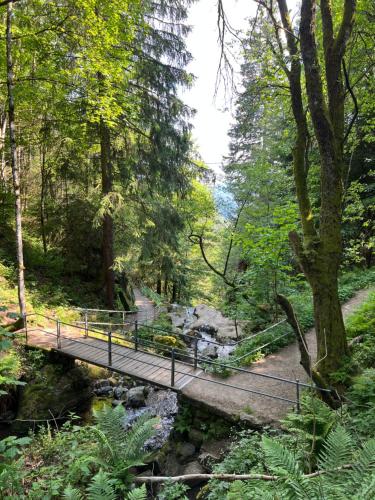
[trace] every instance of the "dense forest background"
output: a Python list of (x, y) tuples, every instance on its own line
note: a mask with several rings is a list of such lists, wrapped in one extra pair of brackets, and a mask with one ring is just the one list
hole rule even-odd
[[(121, 16), (111, 2), (96, 7), (91, 2), (67, 3), (23, 2), (16, 6), (13, 21), (15, 127), (25, 250), (26, 288), (53, 280), (55, 290), (64, 289), (76, 305), (83, 295), (74, 297), (74, 290), (83, 285), (88, 292), (84, 301), (102, 302), (111, 307), (132, 307), (128, 284), (143, 284), (172, 301), (187, 303), (204, 299), (227, 308), (231, 316), (245, 317), (256, 303), (273, 306), (274, 295), (298, 284), (301, 277), (288, 243), (288, 232), (300, 225), (291, 168), (294, 130), (286, 78), (274, 42), (266, 13), (260, 13), (243, 42), (242, 90), (238, 95), (235, 122), (231, 131), (231, 155), (225, 162), (226, 181), (215, 184), (215, 174), (201, 163), (191, 142), (189, 118), (193, 112), (179, 99), (179, 88), (192, 85), (195, 78), (184, 70), (190, 57), (184, 43), (188, 2), (130, 3), (129, 16)], [(373, 55), (369, 49), (374, 29), (369, 6), (362, 0), (346, 59), (346, 122), (349, 129), (345, 142), (345, 195), (343, 199), (343, 268), (373, 265), (374, 225), (373, 120), (372, 87)], [(1, 172), (0, 193), (2, 260), (14, 260), (13, 186), (11, 173), (6, 91), (1, 104)], [(313, 209), (318, 210), (320, 196), (317, 145), (312, 138), (309, 144), (309, 180)], [(2, 84), (4, 91), (7, 78), (5, 55), (5, 15), (3, 10)], [(202, 259), (199, 241), (208, 260), (217, 272), (210, 270)]]
[[(374, 498), (375, 341), (374, 294), (367, 293), (361, 308), (344, 323), (341, 304), (375, 282), (375, 262), (374, 9), (373, 0), (305, 0), (291, 13), (285, 1), (255, 0), (256, 8), (245, 33), (234, 33), (221, 1), (217, 1), (218, 39), (221, 50), (218, 83), (227, 84), (234, 42), (241, 55), (241, 83), (235, 93), (235, 112), (230, 134), (230, 152), (219, 172), (205, 165), (191, 137), (194, 111), (183, 102), (183, 90), (193, 85), (195, 77), (186, 70), (191, 57), (186, 45), (190, 0), (50, 0), (0, 0), (0, 285), (0, 416), (7, 425), (19, 420), (47, 425), (25, 437), (23, 430), (0, 441), (0, 494), (7, 498), (108, 498), (186, 500), (187, 487), (160, 480), (165, 485), (158, 489), (134, 488), (134, 472), (144, 472), (145, 446), (160, 421), (144, 418), (124, 430), (125, 409), (103, 405), (83, 426), (74, 424), (78, 417), (64, 413), (51, 431), (51, 409), (38, 420), (37, 405), (31, 407), (29, 419), (17, 419), (22, 394), (42, 390), (42, 404), (51, 388), (54, 403), (68, 385), (77, 397), (76, 383), (60, 384), (67, 366), (22, 343), (25, 313), (43, 313), (73, 322), (81, 319), (77, 306), (133, 311), (135, 288), (161, 306), (161, 315), (139, 332), (146, 352), (174, 359), (176, 345), (185, 355), (191, 347), (182, 341), (169, 316), (172, 302), (187, 306), (204, 302), (223, 312), (236, 326), (239, 319), (243, 337), (223, 362), (201, 363), (202, 375), (220, 384), (236, 370), (242, 373), (254, 362), (298, 340), (302, 368), (321, 391), (304, 391), (297, 412), (288, 413), (281, 429), (246, 429), (183, 405), (178, 410), (168, 453), (177, 458), (182, 445), (191, 444), (196, 455), (206, 440), (228, 438), (228, 451), (206, 466), (214, 474), (199, 494), (201, 499), (276, 498)], [(93, 367), (73, 365), (72, 369), (87, 390), (100, 377)], [(314, 326), (317, 360), (310, 358), (303, 333)], [(111, 379), (110, 391), (135, 388)], [(252, 474), (252, 478), (223, 478), (222, 474)], [(162, 351), (155, 349), (155, 330), (164, 345)], [(243, 411), (251, 421), (253, 408), (244, 406)], [(200, 436), (192, 445), (191, 429)], [(289, 325), (278, 323), (286, 314)], [(160, 465), (156, 457), (147, 463)], [(39, 317), (29, 323), (38, 326)]]

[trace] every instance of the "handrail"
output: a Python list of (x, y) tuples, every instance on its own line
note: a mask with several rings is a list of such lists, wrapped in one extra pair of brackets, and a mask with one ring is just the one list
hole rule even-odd
[[(198, 357), (198, 361), (202, 361), (206, 363), (219, 366), (225, 368), (229, 368), (234, 371), (251, 374), (260, 377), (272, 379), (302, 387), (311, 388), (324, 392), (332, 392), (328, 389), (321, 388), (313, 384), (307, 384), (299, 381), (295, 381), (272, 375), (260, 373), (242, 368), (229, 366), (212, 360), (206, 359), (202, 357)], [(25, 315), (25, 318), (35, 315), (40, 316), (60, 324), (61, 325), (69, 326), (81, 330), (85, 330), (84, 328), (61, 321), (55, 318), (49, 317), (40, 313), (30, 313)], [(89, 331), (108, 337), (108, 332), (98, 331), (100, 330), (89, 329)], [(111, 335), (111, 338), (116, 338), (120, 340), (128, 340), (130, 343), (134, 343), (134, 338), (127, 339), (125, 338)], [(61, 336), (61, 338), (65, 338), (72, 341), (80, 343), (84, 343), (74, 338)], [(170, 359), (156, 353), (152, 353), (152, 355), (165, 359)], [(177, 350), (172, 347), (162, 344), (158, 344), (163, 346), (166, 349)], [(47, 334), (56, 335), (41, 329), (40, 330)], [(187, 352), (183, 354), (190, 359), (193, 359), (191, 355), (190, 358)], [(142, 343), (143, 339), (137, 339)], [(182, 361), (180, 362), (184, 364), (189, 364)], [(113, 345), (122, 346), (116, 343)], [(153, 341), (147, 341), (151, 343)], [(141, 352), (147, 352), (146, 350)]]
[[(267, 397), (294, 404), (298, 404), (298, 400), (293, 400), (279, 396), (275, 395), (271, 395), (266, 393), (243, 387), (231, 384), (226, 383), (218, 380), (207, 379), (191, 373), (188, 373), (175, 369), (175, 373), (178, 374), (188, 376), (196, 379), (215, 384), (250, 393)], [(167, 367), (144, 360), (142, 360), (142, 363), (159, 368), (167, 369)], [(61, 338), (74, 342), (82, 344), (85, 344), (85, 342), (69, 337), (62, 335)], [(127, 358), (134, 359), (124, 353), (114, 352), (114, 354), (122, 358)], [(92, 347), (105, 353), (107, 353), (107, 350), (98, 346), (94, 344), (91, 344), (91, 348)], [(41, 331), (47, 335), (56, 336), (56, 334), (45, 330), (40, 329), (39, 331)], [(306, 384), (299, 383), (300, 386), (303, 385), (309, 388), (312, 387)], [(166, 360), (169, 359), (162, 356), (158, 356), (162, 358)], [(172, 385), (171, 388), (175, 388)]]
[[(178, 335), (182, 337), (187, 338), (194, 340), (201, 340), (209, 344), (216, 345), (220, 347), (235, 347), (239, 344), (246, 340), (252, 340), (256, 337), (260, 335), (285, 322), (287, 320), (285, 318), (279, 322), (261, 331), (244, 338), (236, 342), (224, 344), (212, 340), (204, 339), (200, 339), (194, 336), (186, 334), (182, 332), (176, 332), (172, 330), (168, 330), (138, 322), (132, 322), (128, 321), (120, 324), (106, 323), (88, 322), (85, 324), (101, 324), (109, 326), (114, 326), (137, 325), (144, 328), (148, 328), (154, 330), (169, 334), (173, 336)], [(280, 336), (263, 345), (256, 348), (242, 355), (235, 358), (231, 357), (230, 361), (234, 363), (239, 361), (259, 351), (275, 342), (280, 339), (285, 337), (289, 335), (288, 332)], [(79, 323), (84, 323), (82, 322), (76, 322)]]
[[(118, 326), (133, 325), (137, 324), (139, 328), (140, 327), (146, 328), (165, 333), (167, 333), (173, 336), (178, 335), (183, 337), (192, 339), (196, 339), (197, 337), (182, 332), (178, 332), (171, 330), (167, 330), (156, 326), (148, 325), (147, 324), (134, 321), (126, 321), (122, 323), (110, 323), (88, 322), (77, 321), (76, 324), (88, 324), (110, 326)], [(247, 340), (251, 340), (256, 337), (264, 333), (285, 322), (286, 322), (286, 318), (276, 323), (259, 332), (252, 334), (237, 341), (233, 341), (229, 343), (224, 344), (213, 340), (202, 339), (206, 342), (210, 344), (217, 345), (221, 347), (229, 347), (236, 346), (242, 343)]]
[(96, 312), (106, 312), (110, 313), (129, 314), (134, 314), (140, 311), (136, 310), (132, 311), (118, 310), (112, 310), (102, 309), (84, 308), (80, 308), (78, 307), (73, 309), (85, 312), (85, 311)]

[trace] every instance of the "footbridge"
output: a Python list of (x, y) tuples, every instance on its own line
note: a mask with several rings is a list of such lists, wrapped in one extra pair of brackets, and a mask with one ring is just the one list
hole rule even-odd
[[(257, 363), (249, 369), (238, 366), (235, 359), (231, 357), (230, 374), (226, 379), (212, 373), (221, 369), (228, 369), (228, 363), (218, 360), (213, 360), (201, 355), (197, 347), (198, 340), (196, 336), (180, 333), (190, 348), (182, 349), (149, 339), (152, 335), (144, 335), (145, 329), (152, 329), (153, 335), (168, 335), (176, 337), (176, 332), (154, 327), (146, 322), (139, 323), (131, 313), (127, 314), (121, 311), (94, 310), (108, 315), (112, 320), (89, 322), (88, 317), (90, 310), (81, 310), (83, 319), (79, 322), (65, 322), (53, 317), (37, 313), (27, 314), (25, 318), (23, 337), (26, 344), (46, 349), (53, 349), (73, 358), (129, 376), (154, 385), (180, 392), (190, 400), (203, 404), (217, 414), (247, 420), (255, 424), (275, 423), (292, 408), (299, 412), (301, 391), (306, 390), (321, 390), (306, 380), (286, 378), (277, 375), (277, 369), (264, 374)], [(270, 328), (256, 334), (261, 335)], [(213, 341), (208, 341), (214, 344), (223, 345)]]

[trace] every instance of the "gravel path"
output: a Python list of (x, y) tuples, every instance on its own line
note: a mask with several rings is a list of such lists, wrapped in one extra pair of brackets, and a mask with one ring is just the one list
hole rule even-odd
[[(268, 397), (264, 397), (221, 385), (206, 382), (213, 380), (280, 397), (294, 401), (296, 400), (296, 386), (260, 376), (261, 374), (271, 375), (292, 380), (298, 379), (302, 382), (308, 382), (308, 377), (299, 363), (300, 356), (297, 344), (294, 343), (254, 364), (249, 368), (254, 374), (244, 373), (237, 373), (225, 379), (206, 374), (200, 374), (205, 380), (195, 380), (187, 385), (181, 392), (190, 399), (204, 404), (217, 413), (229, 416), (236, 416), (248, 421), (255, 425), (276, 424), (282, 419), (295, 404), (282, 401)], [(342, 307), (344, 319), (357, 308), (367, 297), (371, 290), (367, 289), (360, 291)], [(315, 332), (313, 328), (305, 334), (312, 358), (316, 359), (316, 347)]]

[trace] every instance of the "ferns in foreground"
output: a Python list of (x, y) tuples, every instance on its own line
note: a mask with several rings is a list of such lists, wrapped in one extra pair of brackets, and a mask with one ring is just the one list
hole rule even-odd
[(278, 481), (270, 482), (249, 481), (243, 482), (237, 481), (231, 485), (227, 496), (227, 500), (235, 500), (239, 498), (245, 498), (249, 500), (262, 498), (276, 500), (282, 499), (335, 500), (345, 500), (349, 499), (362, 500), (372, 500), (375, 496), (375, 439), (371, 439), (359, 449), (355, 449), (354, 442), (350, 433), (341, 426), (338, 426), (328, 434), (318, 458), (318, 469), (315, 474), (303, 475), (303, 468), (299, 462), (298, 457), (276, 440), (264, 437), (262, 443), (266, 459), (266, 467), (270, 473), (279, 477)]
[(96, 458), (96, 462), (101, 468), (91, 480), (84, 493), (70, 485), (64, 489), (64, 500), (117, 500), (121, 491), (121, 498), (128, 500), (145, 500), (147, 496), (145, 487), (137, 488), (124, 495), (128, 490), (131, 477), (128, 471), (131, 467), (143, 465), (147, 453), (144, 449), (144, 444), (155, 432), (155, 426), (158, 421), (157, 417), (150, 419), (147, 415), (140, 418), (135, 422), (131, 429), (126, 430), (123, 425), (126, 412), (122, 405), (115, 408), (106, 405), (101, 409), (94, 412), (96, 425), (92, 428), (99, 440), (99, 454)]
[(100, 452), (102, 461), (121, 471), (125, 471), (132, 467), (143, 465), (145, 459), (148, 454), (144, 448), (144, 443), (155, 434), (155, 427), (158, 422), (158, 418), (150, 418), (147, 414), (139, 417), (129, 430), (125, 430), (123, 424), (126, 412), (122, 406), (118, 406), (113, 409), (109, 406), (105, 405), (102, 409), (94, 412), (96, 420), (96, 424), (95, 428), (100, 441)]
[[(109, 474), (100, 470), (92, 479), (86, 490), (86, 496), (76, 488), (69, 486), (64, 490), (64, 500), (116, 500), (117, 497), (114, 485), (115, 481), (111, 478)], [(128, 493), (124, 500), (146, 500), (147, 496), (146, 486), (142, 484), (142, 487), (136, 488)]]

